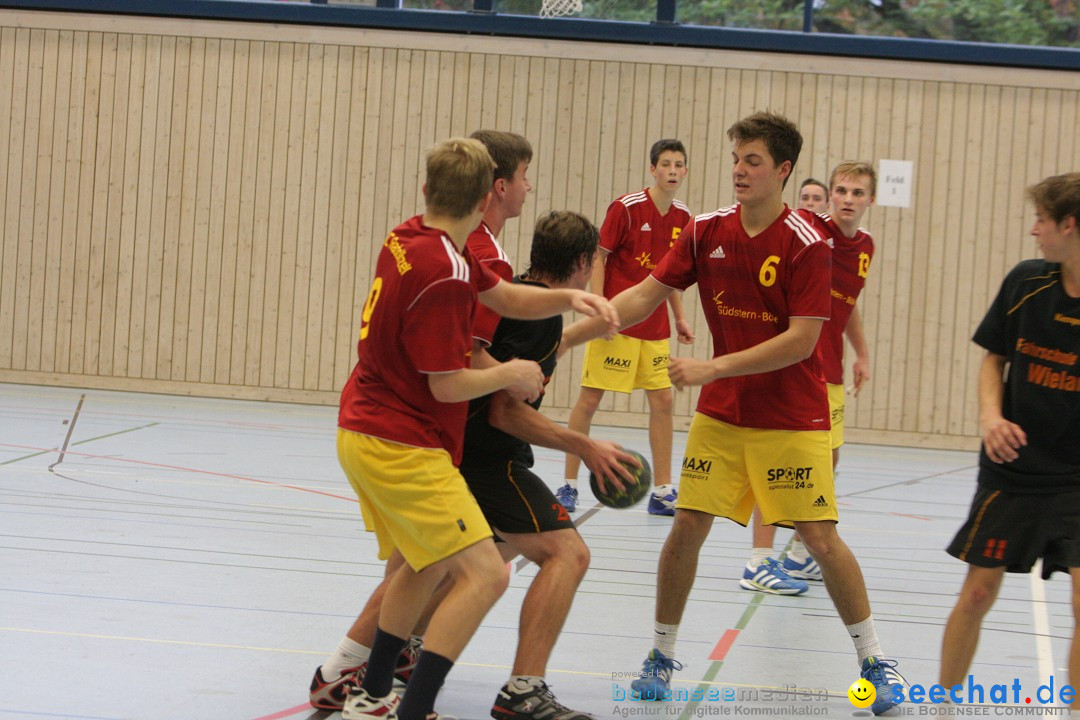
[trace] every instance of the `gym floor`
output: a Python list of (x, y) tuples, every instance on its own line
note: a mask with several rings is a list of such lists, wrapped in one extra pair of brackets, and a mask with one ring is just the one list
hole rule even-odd
[[(335, 408), (0, 384), (0, 718), (147, 718), (267, 720), (339, 717), (307, 706), (307, 687), (314, 670), (333, 649), (383, 572), (335, 455)], [(647, 515), (642, 506), (624, 511), (595, 507), (585, 481), (576, 522), (594, 557), (549, 666), (548, 681), (562, 703), (601, 717), (636, 715), (686, 720), (692, 716), (863, 717), (845, 695), (858, 673), (852, 646), (820, 582), (800, 597), (781, 597), (743, 591), (737, 583), (750, 548), (750, 530), (718, 520), (701, 556), (697, 580), (681, 627), (675, 688), (703, 699), (644, 703), (618, 699), (650, 647), (656, 559), (672, 520)], [(882, 645), (912, 684), (936, 683), (942, 629), (966, 570), (943, 550), (965, 517), (974, 488), (975, 454), (848, 444), (843, 448), (838, 481), (840, 531), (862, 564)], [(1057, 715), (1063, 708), (1039, 705), (1036, 690), (1054, 675), (1055, 695), (1064, 683), (1072, 625), (1069, 579), (1059, 574), (1046, 584), (1035, 576), (1009, 575), (986, 621), (971, 676), (988, 694), (994, 684), (1008, 685), (1008, 707), (984, 705), (987, 714)], [(493, 609), (448, 678), (437, 711), (471, 720), (487, 719), (493, 697), (507, 676), (516, 641), (517, 613), (536, 566), (514, 562), (509, 590)], [(537, 471), (555, 487), (562, 476), (562, 454), (538, 448)], [(645, 431), (596, 427), (596, 435), (646, 451)], [(942, 716), (979, 708), (905, 705), (893, 713)], [(675, 454), (678, 463), (686, 435), (676, 433)], [(779, 531), (778, 550), (791, 536)]]

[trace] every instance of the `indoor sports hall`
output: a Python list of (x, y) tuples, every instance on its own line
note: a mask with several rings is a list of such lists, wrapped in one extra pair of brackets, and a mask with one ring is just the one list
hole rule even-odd
[[(500, 239), (516, 268), (527, 261), (534, 219), (550, 209), (572, 209), (601, 222), (610, 199), (648, 183), (648, 146), (662, 136), (684, 140), (690, 169), (678, 198), (697, 214), (731, 204), (734, 191), (726, 127), (755, 110), (781, 111), (799, 125), (805, 144), (783, 198), (794, 207), (799, 183), (853, 157), (879, 168), (878, 198), (865, 217), (878, 253), (859, 304), (871, 354), (870, 381), (848, 404), (836, 484), (840, 532), (861, 564), (883, 650), (911, 684), (927, 690), (938, 681), (943, 630), (967, 567), (944, 551), (969, 513), (978, 473), (980, 351), (970, 339), (1010, 267), (1038, 255), (1025, 188), (1045, 177), (1080, 170), (1080, 48), (844, 34), (802, 29), (802, 4), (782, 29), (711, 27), (678, 21), (687, 1), (650, 3), (642, 19), (602, 19), (539, 0), (529, 12), (487, 0), (439, 11), (418, 3), (218, 0), (5, 0), (0, 9), (0, 719), (265, 720), (340, 718), (307, 703), (312, 673), (332, 651), (384, 573), (335, 450), (339, 394), (357, 359), (357, 334), (380, 245), (391, 227), (423, 210), (424, 152), (439, 140), (490, 127), (520, 133), (532, 142), (531, 193)], [(750, 529), (718, 519), (705, 544), (681, 628), (671, 701), (635, 701), (629, 688), (651, 646), (657, 562), (672, 519), (598, 504), (583, 469), (575, 524), (593, 556), (545, 676), (561, 702), (599, 718), (870, 717), (847, 696), (860, 671), (850, 641), (821, 582), (796, 597), (745, 591), (738, 584), (751, 547)], [(892, 716), (1062, 717), (1075, 601), (1065, 574), (1043, 582), (1037, 571), (1008, 575), (984, 625), (962, 704), (905, 703)], [(537, 566), (511, 560), (509, 585), (453, 668), (435, 706), (440, 714), (468, 720), (490, 717), (493, 696), (511, 672), (521, 601)], [(607, 393), (592, 434), (645, 453), (649, 446), (645, 398)], [(544, 394), (543, 413), (565, 423), (579, 391), (584, 352), (564, 355)], [(697, 337), (671, 353), (704, 359), (713, 353), (705, 316), (724, 302), (688, 291), (683, 302)], [(675, 392), (674, 478), (699, 392)], [(554, 489), (562, 483), (563, 453), (537, 447), (535, 471)], [(792, 536), (778, 531), (778, 554)]]

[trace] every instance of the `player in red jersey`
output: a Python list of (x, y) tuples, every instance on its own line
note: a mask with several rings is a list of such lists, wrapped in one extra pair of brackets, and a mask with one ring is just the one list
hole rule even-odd
[[(834, 473), (844, 436), (845, 392), (843, 382), (844, 336), (851, 342), (856, 357), (853, 367), (853, 392), (856, 396), (869, 377), (869, 350), (856, 302), (865, 284), (874, 250), (873, 238), (859, 224), (876, 195), (876, 174), (872, 166), (861, 162), (847, 161), (839, 164), (832, 171), (829, 183), (829, 198), (833, 208), (832, 214), (815, 215), (812, 222), (832, 244), (831, 318), (823, 325), (819, 341), (825, 378), (828, 386), (831, 428), (830, 435)], [(753, 545), (751, 556), (739, 584), (745, 589), (784, 595), (800, 594), (807, 591), (807, 580), (818, 581), (822, 579), (820, 568), (808, 553), (797, 533), (791, 548), (778, 566), (772, 555), (776, 526), (762, 524), (760, 508), (755, 508), (752, 526)]]
[[(677, 491), (671, 483), (671, 452), (673, 429), (671, 384), (666, 372), (671, 332), (666, 307), (658, 307), (650, 316), (611, 339), (591, 341), (586, 351), (581, 389), (568, 423), (569, 429), (588, 434), (594, 414), (606, 390), (627, 393), (644, 388), (649, 406), (649, 433), (655, 486), (648, 507), (649, 514), (673, 516)], [(656, 181), (652, 187), (619, 197), (611, 203), (601, 229), (602, 262), (596, 264), (591, 285), (594, 292), (609, 298), (645, 279), (668, 252), (691, 216), (687, 207), (674, 197), (687, 173), (686, 152), (682, 141), (662, 138), (650, 148), (650, 172)], [(567, 454), (564, 485), (556, 495), (569, 512), (576, 510), (579, 456)], [(679, 292), (669, 297), (679, 342), (692, 343), (694, 334), (684, 315)]]
[[(612, 300), (627, 326), (647, 316), (673, 292), (697, 283), (714, 345), (713, 359), (672, 358), (668, 371), (675, 388), (704, 385), (689, 433), (674, 524), (660, 555), (653, 647), (631, 689), (636, 698), (671, 699), (671, 672), (682, 667), (673, 657), (678, 626), (696, 575), (698, 555), (716, 516), (747, 524), (755, 502), (761, 505), (765, 523), (794, 526), (821, 567), (830, 596), (853, 641), (863, 676), (876, 687), (875, 714), (899, 704), (896, 692), (904, 683), (891, 660), (883, 660), (860, 567), (836, 529), (837, 515), (833, 490), (827, 393), (816, 347), (821, 327), (830, 312), (830, 248), (804, 211), (791, 211), (782, 201), (782, 191), (801, 150), (802, 137), (791, 121), (771, 113), (755, 113), (727, 130), (732, 143), (733, 175), (737, 205), (696, 217), (682, 232), (676, 245), (651, 276)], [(585, 320), (568, 329), (563, 339), (574, 343), (604, 331), (598, 324)]]
[[(533, 153), (530, 143), (523, 136), (505, 131), (479, 130), (469, 136), (484, 143), (496, 164), (491, 199), (481, 224), (470, 235), (467, 241), (467, 248), (476, 259), (505, 281), (511, 282), (515, 273), (510, 259), (498, 239), (507, 220), (520, 216), (527, 195), (532, 189), (527, 173)], [(475, 351), (474, 361), (481, 358), (482, 364), (487, 362), (487, 353), (478, 351), (489, 346), (500, 319), (497, 313), (485, 306), (479, 306), (474, 327)]]
[[(363, 684), (351, 690), (342, 712), (345, 719), (399, 717), (403, 720), (424, 720), (433, 716), (434, 698), (456, 658), (508, 581), (506, 571), (491, 539), (492, 533), (456, 467), (460, 461), (468, 400), (503, 389), (520, 398), (533, 400), (542, 392), (543, 374), (535, 361), (513, 360), (483, 369), (469, 368), (477, 298), (504, 316), (537, 320), (572, 308), (613, 323), (618, 320), (607, 301), (577, 290), (552, 290), (504, 283), (463, 250), (469, 233), (480, 223), (492, 188), (494, 162), (480, 141), (454, 138), (438, 145), (427, 154), (426, 212), (399, 225), (384, 242), (361, 317), (357, 364), (342, 393), (338, 437), (339, 460), (358, 496), (366, 526), (377, 534), (380, 559), (398, 550), (408, 563), (395, 573), (386, 590)], [(436, 586), (448, 574), (455, 583), (430, 622), (424, 645), (401, 703), (391, 690), (396, 662), (419, 615)]]

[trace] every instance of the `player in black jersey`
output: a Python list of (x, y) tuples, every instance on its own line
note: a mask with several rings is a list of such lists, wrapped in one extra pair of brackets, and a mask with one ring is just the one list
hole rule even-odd
[[(968, 519), (948, 548), (949, 553), (969, 564), (968, 573), (945, 629), (939, 682), (947, 689), (965, 680), (978, 640), (982, 619), (993, 604), (1006, 571), (1027, 573), (1041, 557), (1043, 579), (1058, 570), (1072, 575), (1074, 623), (1080, 615), (1080, 461), (1080, 193), (1080, 172), (1047, 178), (1027, 190), (1037, 216), (1031, 231), (1045, 259), (1021, 261), (1006, 277), (997, 296), (973, 337), (986, 352), (979, 374), (978, 388), (982, 442), (977, 489)], [(1074, 628), (1068, 675), (1074, 689), (1080, 682), (1080, 645)]]

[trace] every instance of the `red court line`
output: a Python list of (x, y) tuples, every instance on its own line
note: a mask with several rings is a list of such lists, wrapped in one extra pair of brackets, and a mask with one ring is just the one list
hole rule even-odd
[[(344, 496), (308, 488), (238, 475), (145, 461), (109, 456), (103, 456), (68, 450), (64, 451), (65, 455), (76, 456), (93, 459), (100, 459), (148, 466), (240, 480), (294, 490), (344, 500), (355, 503), (358, 498)], [(4, 443), (0, 443), (0, 447), (5, 447), (45, 452), (59, 452), (58, 448), (44, 448)]]
[(891, 515), (921, 520), (926, 521), (931, 521), (931, 519), (929, 518), (911, 514), (895, 512), (890, 512)]
[(722, 661), (734, 643), (740, 631), (736, 629), (728, 629), (721, 638), (710, 654), (709, 659), (713, 661)]
[(304, 704), (291, 708), (257, 718), (254, 720), (278, 720), (298, 713), (307, 710), (313, 710), (312, 706), (308, 703), (304, 703)]

